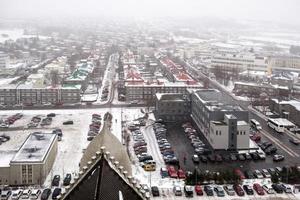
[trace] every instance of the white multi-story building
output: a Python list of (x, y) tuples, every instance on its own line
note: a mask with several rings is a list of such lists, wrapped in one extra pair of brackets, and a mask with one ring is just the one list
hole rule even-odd
[(252, 70), (267, 71), (267, 58), (261, 56), (257, 56), (252, 54), (245, 54), (225, 53), (217, 53), (212, 56), (211, 61), (211, 68), (221, 67), (225, 69), (223, 70), (230, 69), (239, 69), (240, 71), (245, 70)]
[(273, 56), (268, 58), (269, 60), (269, 64), (268, 66), (270, 70), (279, 70), (300, 71), (300, 56)]
[(199, 90), (189, 90), (191, 97), (191, 116), (194, 121), (200, 130), (209, 142), (213, 149), (224, 150), (236, 150), (249, 149), (249, 130), (250, 128), (248, 122), (249, 118), (248, 111), (243, 110), (241, 107), (232, 105), (232, 102), (225, 98), (220, 91), (212, 89), (201, 89)]
[(0, 52), (0, 69), (7, 68), (9, 65), (10, 60), (8, 55), (3, 52)]

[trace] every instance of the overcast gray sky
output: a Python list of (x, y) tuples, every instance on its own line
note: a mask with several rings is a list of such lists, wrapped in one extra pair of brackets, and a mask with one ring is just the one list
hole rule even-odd
[(152, 16), (198, 16), (221, 17), (226, 17), (226, 18), (258, 20), (260, 19), (274, 21), (293, 22), (298, 24), (300, 20), (300, 0), (0, 0), (0, 16), (5, 17), (29, 17), (61, 16), (87, 16), (91, 17), (104, 15), (145, 17)]

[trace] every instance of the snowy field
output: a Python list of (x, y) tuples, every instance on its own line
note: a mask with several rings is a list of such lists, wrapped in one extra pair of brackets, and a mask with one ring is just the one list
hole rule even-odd
[[(140, 111), (140, 109), (134, 109), (107, 108), (103, 109), (89, 109), (67, 110), (34, 110), (12, 111), (0, 111), (0, 119), (17, 113), (21, 113), (24, 115), (21, 119), (16, 121), (12, 126), (12, 130), (2, 131), (11, 137), (9, 141), (0, 145), (0, 151), (4, 151), (8, 152), (17, 151), (26, 139), (30, 133), (37, 131), (50, 132), (55, 128), (61, 128), (63, 133), (62, 141), (59, 141), (58, 146), (58, 153), (53, 168), (48, 177), (44, 185), (45, 186), (49, 186), (54, 175), (58, 174), (62, 177), (67, 173), (71, 173), (75, 174), (78, 173), (79, 167), (79, 163), (84, 151), (89, 143), (87, 140), (87, 136), (89, 125), (91, 122), (93, 113), (100, 113), (103, 117), (105, 113), (109, 111), (113, 114), (113, 121), (112, 132), (121, 142), (121, 116), (123, 116), (123, 120), (132, 120), (143, 115)], [(44, 117), (50, 113), (55, 113), (56, 115), (53, 119), (51, 126), (39, 127), (27, 129), (26, 125), (30, 122), (31, 118), (38, 115)], [(9, 154), (4, 158), (3, 156), (7, 154), (1, 152), (2, 164), (7, 164), (14, 154)], [(74, 121), (74, 125), (62, 125), (63, 121), (72, 120)]]

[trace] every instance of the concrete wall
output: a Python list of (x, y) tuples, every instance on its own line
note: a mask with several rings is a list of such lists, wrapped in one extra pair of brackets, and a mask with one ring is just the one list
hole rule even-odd
[(0, 185), (5, 185), (9, 184), (10, 178), (10, 167), (8, 166), (6, 167), (0, 167)]
[(240, 149), (245, 149), (249, 148), (249, 129), (250, 129), (249, 125), (238, 125), (237, 128), (237, 133), (238, 131), (237, 138), (237, 148)]
[(226, 124), (222, 125), (217, 125), (212, 122), (211, 121), (210, 129), (210, 133), (208, 139), (211, 145), (214, 149), (227, 149), (228, 147), (228, 127)]

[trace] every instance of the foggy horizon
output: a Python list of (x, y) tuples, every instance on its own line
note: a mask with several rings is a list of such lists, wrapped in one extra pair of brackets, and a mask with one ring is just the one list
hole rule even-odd
[(299, 25), (298, 21), (300, 14), (297, 12), (300, 8), (300, 3), (296, 0), (266, 0), (262, 1), (258, 0), (202, 0), (198, 1), (192, 0), (166, 0), (162, 1), (156, 0), (131, 0), (123, 1), (119, 0), (105, 1), (88, 0), (84, 1), (80, 0), (44, 0), (46, 1), (30, 0), (25, 1), (19, 0), (4, 0), (0, 2), (0, 18), (13, 19), (39, 19), (48, 18), (52, 19), (69, 18), (94, 18), (105, 17), (134, 18), (139, 19), (144, 18), (149, 19), (153, 18), (174, 17), (188, 17), (199, 18), (203, 17), (239, 20), (245, 20), (266, 21), (284, 23), (293, 25)]

